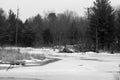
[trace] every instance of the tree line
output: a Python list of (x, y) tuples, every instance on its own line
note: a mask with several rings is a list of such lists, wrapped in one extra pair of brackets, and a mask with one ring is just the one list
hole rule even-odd
[(0, 8), (0, 45), (2, 46), (6, 45), (15, 46), (16, 44), (16, 28), (18, 28), (17, 35), (17, 45), (20, 46), (32, 46), (30, 47), (37, 46), (46, 46), (65, 45), (77, 45), (76, 47), (80, 50), (82, 51), (93, 50), (97, 52), (100, 50), (117, 51), (119, 51), (120, 49), (120, 9), (115, 10), (111, 5), (109, 0), (96, 0), (92, 3), (95, 4), (87, 10), (89, 10), (87, 16), (82, 17), (78, 16), (75, 12), (70, 11), (66, 11), (62, 13), (56, 14), (55, 12), (51, 12), (49, 13), (44, 17), (43, 17), (39, 14), (33, 17), (26, 19), (26, 21), (24, 22), (18, 18), (17, 19), (17, 15), (11, 10), (9, 10), (9, 14), (7, 16), (2, 8), (1, 10)]

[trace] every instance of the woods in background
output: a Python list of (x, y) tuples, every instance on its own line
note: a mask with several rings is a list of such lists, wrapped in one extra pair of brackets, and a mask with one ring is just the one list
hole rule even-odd
[(32, 46), (30, 47), (38, 46), (36, 47), (42, 46), (46, 46), (65, 45), (77, 45), (79, 50), (84, 51), (93, 50), (97, 52), (100, 50), (119, 51), (120, 49), (120, 9), (116, 10), (114, 10), (110, 4), (110, 1), (108, 0), (98, 0), (94, 1), (94, 6), (90, 8), (89, 7), (89, 11), (88, 16), (81, 17), (79, 16), (75, 13), (71, 11), (66, 11), (63, 13), (57, 14), (53, 12), (49, 13), (43, 19), (39, 14), (31, 18), (25, 20), (27, 21), (23, 22), (22, 22), (12, 10), (9, 10), (9, 15), (6, 15), (3, 9), (0, 9), (0, 45), (2, 46), (6, 45), (15, 46), (16, 42), (15, 44), (16, 36), (15, 38), (16, 32), (16, 27), (18, 27), (18, 35), (17, 40), (18, 46)]

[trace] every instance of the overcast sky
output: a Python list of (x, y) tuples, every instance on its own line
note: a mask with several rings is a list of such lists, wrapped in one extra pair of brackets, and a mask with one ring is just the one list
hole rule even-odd
[[(74, 11), (79, 15), (81, 16), (84, 15), (85, 10), (87, 9), (84, 9), (93, 5), (93, 1), (95, 0), (0, 0), (0, 8), (2, 8), (7, 12), (10, 10), (8, 9), (12, 9), (16, 14), (17, 7), (19, 7), (20, 11), (20, 16), (19, 16), (23, 21), (27, 18), (34, 16), (39, 13), (39, 14), (43, 16), (43, 14), (49, 11), (53, 11), (57, 13), (61, 13), (65, 11), (65, 10), (69, 10)], [(111, 5), (114, 6), (120, 5), (120, 0), (109, 0), (111, 1)]]

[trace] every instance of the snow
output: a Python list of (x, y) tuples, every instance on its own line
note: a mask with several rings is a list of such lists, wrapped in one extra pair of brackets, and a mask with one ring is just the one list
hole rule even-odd
[[(83, 54), (84, 53), (57, 53), (57, 51), (53, 51), (53, 50), (49, 48), (45, 49), (46, 48), (41, 49), (27, 48), (23, 48), (22, 47), (21, 52), (25, 53), (23, 52), (38, 54), (44, 54), (49, 57), (53, 58), (57, 58), (62, 60), (42, 66), (38, 66), (24, 67), (15, 68), (11, 69), (8, 71), (4, 70), (0, 70), (0, 80), (115, 80), (116, 78), (115, 76), (119, 77), (120, 75), (116, 72), (120, 71), (120, 66), (119, 68), (120, 62), (120, 54), (115, 54), (101, 53), (87, 52)], [(120, 80), (120, 78), (118, 79)]]

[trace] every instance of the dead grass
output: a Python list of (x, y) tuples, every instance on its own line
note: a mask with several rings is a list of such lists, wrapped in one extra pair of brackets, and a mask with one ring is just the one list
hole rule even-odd
[(45, 55), (41, 54), (32, 54), (24, 53), (20, 53), (19, 49), (0, 49), (0, 60), (4, 61), (5, 62), (9, 62), (17, 60), (21, 60), (26, 59), (28, 60), (32, 58), (42, 60), (46, 58)]

